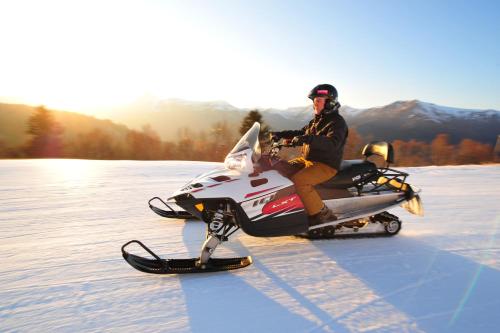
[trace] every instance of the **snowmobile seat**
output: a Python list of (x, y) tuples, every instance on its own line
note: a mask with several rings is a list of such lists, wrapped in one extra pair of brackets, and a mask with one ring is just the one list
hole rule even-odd
[(342, 189), (346, 189), (352, 187), (361, 182), (366, 181), (370, 179), (374, 179), (378, 178), (378, 171), (377, 166), (373, 163), (369, 161), (365, 160), (343, 160), (339, 172), (333, 177), (327, 181), (319, 185), (319, 187)]

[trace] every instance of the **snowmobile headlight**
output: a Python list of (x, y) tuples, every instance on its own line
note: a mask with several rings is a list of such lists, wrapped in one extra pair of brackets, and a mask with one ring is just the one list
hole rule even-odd
[(228, 169), (239, 169), (241, 170), (246, 168), (247, 161), (246, 160), (246, 156), (247, 155), (243, 154), (242, 155), (227, 157), (224, 163), (225, 167)]
[(195, 207), (198, 211), (202, 212), (204, 208), (204, 207), (203, 203), (198, 203), (200, 204), (196, 204)]

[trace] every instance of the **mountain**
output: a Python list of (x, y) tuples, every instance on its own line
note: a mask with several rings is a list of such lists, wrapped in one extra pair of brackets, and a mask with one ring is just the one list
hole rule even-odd
[(355, 109), (349, 108), (341, 110), (350, 127), (355, 128), (362, 136), (375, 140), (385, 140), (392, 141), (397, 139), (406, 140), (414, 139), (429, 142), (439, 133), (449, 134), (451, 143), (456, 143), (465, 138), (473, 139), (477, 141), (494, 145), (498, 134), (500, 134), (500, 112), (493, 110), (474, 110), (454, 108), (441, 106), (416, 100), (410, 101), (398, 101), (386, 106), (366, 109)]
[[(444, 133), (449, 134), (451, 143), (456, 143), (465, 138), (469, 138), (478, 141), (494, 145), (498, 134), (500, 134), (500, 112), (495, 110), (476, 110), (453, 108), (415, 100), (409, 101), (398, 101), (385, 106), (363, 109), (358, 109), (347, 106), (342, 106), (341, 113), (345, 118), (350, 128), (354, 128), (367, 140), (385, 140), (392, 141), (398, 139), (407, 141), (413, 139), (428, 142), (432, 141), (437, 134)], [(208, 102), (193, 102), (177, 99), (157, 100), (147, 99), (126, 109), (116, 110), (107, 116), (135, 129), (149, 123), (165, 140), (176, 140), (180, 128), (187, 127), (193, 130), (201, 130), (210, 131), (210, 126), (217, 122), (225, 121), (237, 131), (243, 118), (250, 109), (241, 109), (222, 101)], [(274, 130), (297, 129), (305, 125), (312, 117), (313, 111), (312, 106), (283, 109), (259, 109), (263, 116), (264, 121)]]
[[(71, 141), (81, 134), (85, 134), (97, 129), (113, 138), (123, 139), (129, 130), (126, 126), (113, 123), (109, 120), (98, 119), (94, 117), (76, 113), (63, 111), (55, 111), (51, 110), (55, 120), (61, 124), (64, 128), (63, 137), (65, 141)], [(25, 143), (30, 136), (26, 133), (28, 127), (28, 120), (35, 110), (35, 107), (17, 104), (8, 104), (0, 103), (0, 142), (9, 147), (14, 147), (19, 146)]]
[[(437, 134), (444, 133), (449, 134), (451, 143), (455, 144), (467, 137), (477, 141), (494, 145), (500, 132), (500, 111), (492, 110), (474, 110), (453, 108), (415, 100), (409, 101), (398, 101), (385, 106), (363, 109), (358, 109), (342, 105), (341, 112), (351, 129), (355, 129), (364, 137), (364, 141), (379, 140), (392, 141), (398, 139), (407, 141), (414, 139), (427, 142), (432, 141)], [(226, 122), (233, 130), (234, 134), (238, 133), (241, 122), (250, 109), (246, 108), (238, 108), (224, 101), (196, 102), (177, 99), (160, 100), (152, 96), (146, 96), (135, 103), (101, 113), (106, 117), (131, 128), (139, 129), (148, 124), (166, 141), (177, 141), (183, 128), (187, 128), (192, 132), (204, 131), (209, 135), (213, 125), (218, 122)], [(20, 144), (26, 140), (26, 123), (34, 108), (29, 106), (0, 103), (0, 140), (9, 146)], [(124, 136), (128, 128), (108, 121), (70, 112), (54, 111), (55, 118), (66, 128), (65, 135), (70, 138), (80, 133), (88, 132), (94, 128), (98, 128), (114, 136)], [(265, 122), (274, 130), (295, 129), (301, 128), (312, 118), (313, 112), (312, 106), (281, 109), (259, 109)]]
[(192, 131), (204, 130), (209, 133), (212, 124), (224, 121), (234, 128), (235, 134), (239, 127), (243, 118), (246, 114), (247, 110), (237, 108), (226, 102), (221, 101), (205, 102), (194, 102), (177, 99), (159, 100), (150, 99), (142, 99), (138, 102), (126, 107), (112, 110), (106, 113), (106, 117), (135, 129), (140, 129), (145, 125), (149, 124), (161, 136), (163, 140), (172, 141), (177, 141), (181, 129), (186, 128)]

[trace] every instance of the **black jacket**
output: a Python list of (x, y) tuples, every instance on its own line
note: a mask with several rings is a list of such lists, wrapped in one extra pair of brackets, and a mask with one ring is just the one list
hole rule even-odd
[(279, 132), (281, 137), (290, 139), (295, 136), (304, 135), (308, 136), (308, 142), (303, 145), (302, 153), (304, 158), (311, 161), (321, 162), (339, 170), (342, 160), (344, 148), (348, 134), (348, 127), (343, 117), (336, 110), (328, 112), (326, 109), (319, 115), (315, 115), (313, 119), (305, 126), (300, 130), (283, 131)]

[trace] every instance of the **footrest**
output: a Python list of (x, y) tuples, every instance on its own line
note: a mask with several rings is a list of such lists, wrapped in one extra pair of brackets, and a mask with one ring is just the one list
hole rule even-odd
[[(231, 270), (242, 268), (252, 264), (251, 256), (235, 258), (211, 258), (203, 265), (199, 263), (199, 258), (181, 259), (161, 259), (153, 252), (143, 244), (136, 240), (134, 240), (127, 243), (122, 246), (122, 253), (123, 257), (131, 266), (140, 271), (155, 274), (172, 274), (195, 273), (200, 273)], [(128, 253), (124, 248), (131, 243), (136, 243), (142, 247), (155, 258), (154, 259), (150, 259)]]
[[(179, 210), (174, 209), (171, 207), (172, 203), (169, 204), (158, 197), (152, 197), (148, 202), (148, 204), (151, 210), (160, 216), (168, 218), (183, 219), (198, 219), (187, 211)], [(154, 200), (158, 200), (162, 202), (168, 209), (169, 210), (165, 210), (155, 206), (150, 203)]]

